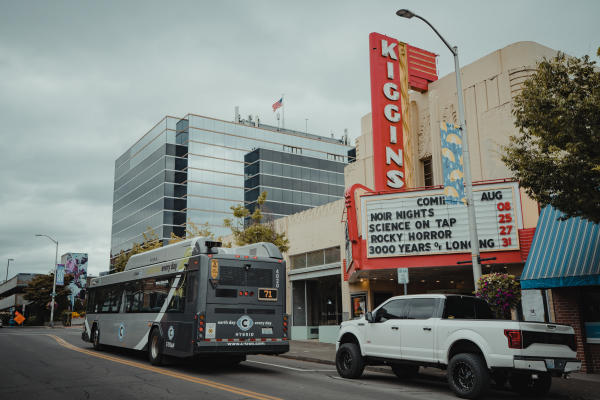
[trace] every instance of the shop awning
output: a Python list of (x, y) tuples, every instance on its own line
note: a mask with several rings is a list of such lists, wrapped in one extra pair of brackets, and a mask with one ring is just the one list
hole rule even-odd
[(549, 205), (542, 210), (531, 248), (521, 278), (521, 288), (526, 289), (534, 289), (577, 286), (600, 285), (600, 226), (581, 218), (571, 218), (565, 221), (557, 220), (564, 214)]

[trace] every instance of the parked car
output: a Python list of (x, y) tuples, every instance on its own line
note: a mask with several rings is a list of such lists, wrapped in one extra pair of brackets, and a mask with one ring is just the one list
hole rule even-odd
[(492, 381), (498, 386), (504, 386), (507, 380), (515, 391), (528, 395), (543, 395), (549, 391), (553, 376), (565, 376), (571, 372), (580, 370), (581, 362), (576, 359), (576, 345), (573, 327), (551, 323), (527, 322), (497, 319), (486, 302), (476, 297), (455, 295), (410, 295), (390, 298), (371, 313), (367, 313), (363, 318), (342, 322), (336, 346), (336, 367), (339, 375), (345, 378), (360, 378), (366, 365), (389, 365), (397, 376), (403, 379), (415, 376), (420, 366), (435, 367), (447, 370), (447, 380), (452, 390), (459, 397), (471, 399), (484, 395)]

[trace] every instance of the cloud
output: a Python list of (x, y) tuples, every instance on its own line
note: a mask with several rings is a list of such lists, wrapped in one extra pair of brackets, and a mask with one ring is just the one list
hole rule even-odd
[[(341, 136), (346, 127), (353, 139), (359, 135), (361, 117), (370, 111), (370, 90), (368, 56), (368, 33), (377, 31), (440, 54), (438, 67), (442, 75), (453, 73), (453, 62), (447, 49), (423, 22), (396, 18), (397, 2), (331, 1), (310, 1), (299, 2), (243, 1), (200, 2), (184, 1), (175, 2), (57, 1), (45, 3), (3, 2), (0, 18), (0, 208), (0, 257), (16, 259), (9, 272), (46, 272), (53, 262), (54, 246), (49, 240), (32, 236), (36, 233), (48, 234), (59, 241), (59, 252), (89, 252), (89, 271), (95, 275), (108, 268), (114, 168), (114, 160), (165, 115), (183, 116), (189, 112), (232, 121), (234, 106), (239, 105), (242, 115), (259, 115), (264, 123), (277, 124), (270, 105), (285, 93), (287, 127), (324, 135)], [(458, 44), (463, 66), (516, 40), (533, 40), (577, 56), (589, 51), (591, 37), (598, 37), (595, 18), (600, 12), (598, 3), (577, 3), (565, 9), (562, 2), (445, 3), (408, 1), (402, 4), (427, 17), (450, 42)]]

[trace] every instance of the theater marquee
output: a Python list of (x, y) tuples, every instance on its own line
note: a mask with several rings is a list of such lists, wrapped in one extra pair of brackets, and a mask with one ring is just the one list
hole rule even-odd
[[(366, 254), (367, 258), (464, 253), (471, 251), (467, 210), (464, 205), (446, 204), (443, 190), (429, 190), (375, 195), (361, 196), (362, 237), (366, 239)], [(506, 251), (519, 249), (518, 230), (522, 225), (522, 215), (517, 182), (480, 185), (473, 188), (477, 221), (480, 251)]]

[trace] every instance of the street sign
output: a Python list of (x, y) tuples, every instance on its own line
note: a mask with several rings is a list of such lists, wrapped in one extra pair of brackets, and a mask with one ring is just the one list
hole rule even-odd
[(399, 268), (397, 269), (398, 277), (398, 283), (401, 284), (408, 284), (409, 282), (409, 275), (408, 268)]
[(15, 314), (14, 321), (18, 323), (17, 324), (21, 325), (25, 320), (26, 319), (22, 314), (17, 311), (15, 311)]

